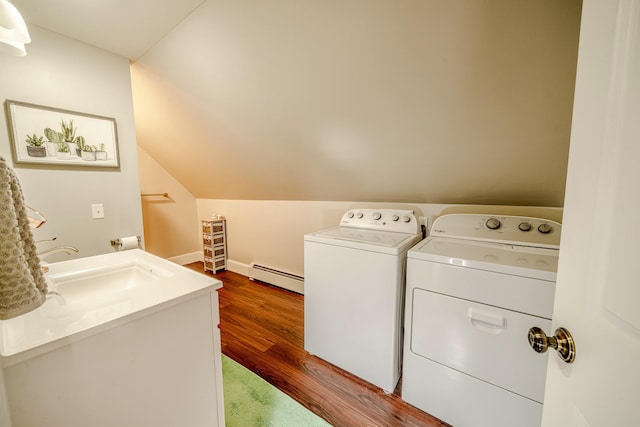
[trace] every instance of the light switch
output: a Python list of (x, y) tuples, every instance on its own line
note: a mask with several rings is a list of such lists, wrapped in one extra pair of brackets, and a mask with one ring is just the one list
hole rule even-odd
[(104, 218), (104, 211), (103, 204), (92, 204), (92, 218), (95, 219), (100, 219)]

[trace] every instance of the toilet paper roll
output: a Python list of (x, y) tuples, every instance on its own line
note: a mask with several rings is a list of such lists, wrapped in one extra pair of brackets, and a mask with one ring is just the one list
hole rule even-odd
[(118, 247), (120, 251), (138, 248), (138, 240), (137, 236), (128, 236), (126, 237), (122, 237), (119, 239), (120, 243)]

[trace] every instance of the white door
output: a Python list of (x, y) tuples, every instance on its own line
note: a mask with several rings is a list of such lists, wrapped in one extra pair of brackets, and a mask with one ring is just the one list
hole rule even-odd
[(640, 0), (584, 0), (583, 7), (573, 121), (553, 328), (564, 327), (572, 333), (576, 346), (576, 358), (574, 364), (566, 364), (555, 354), (550, 354), (542, 426), (640, 426)]

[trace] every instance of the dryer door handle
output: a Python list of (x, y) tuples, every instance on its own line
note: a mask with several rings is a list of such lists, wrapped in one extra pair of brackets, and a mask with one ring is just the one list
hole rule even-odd
[(473, 326), (479, 329), (490, 333), (497, 334), (501, 332), (505, 328), (506, 322), (506, 317), (501, 314), (487, 311), (472, 307), (467, 308), (467, 316), (470, 319)]

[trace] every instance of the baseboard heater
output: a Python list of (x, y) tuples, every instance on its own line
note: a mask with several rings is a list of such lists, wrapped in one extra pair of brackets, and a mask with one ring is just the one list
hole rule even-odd
[(299, 293), (304, 295), (304, 279), (303, 277), (269, 267), (255, 263), (251, 263), (249, 269), (249, 278), (252, 280), (257, 280)]

